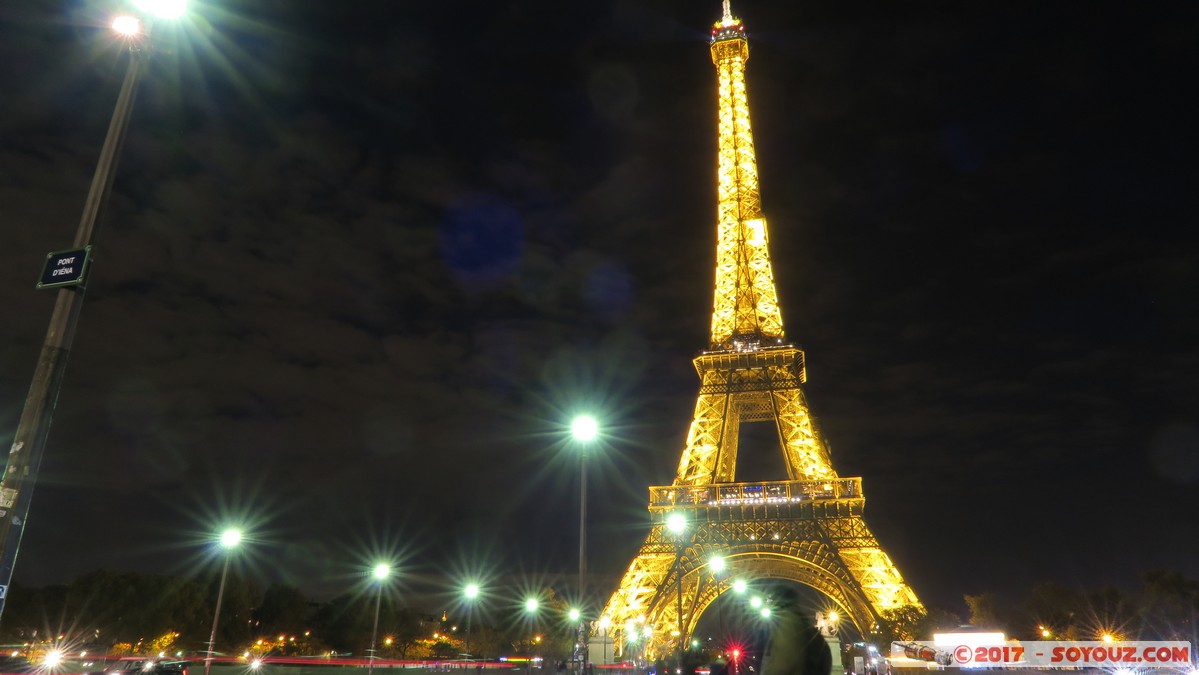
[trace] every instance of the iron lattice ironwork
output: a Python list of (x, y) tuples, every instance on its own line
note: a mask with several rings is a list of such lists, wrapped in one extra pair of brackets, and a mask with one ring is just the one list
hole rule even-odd
[[(618, 657), (626, 657), (630, 646), (650, 657), (670, 651), (693, 630), (701, 613), (739, 578), (787, 580), (805, 584), (824, 594), (865, 635), (887, 609), (921, 605), (862, 518), (865, 501), (860, 478), (839, 477), (831, 465), (828, 450), (810, 413), (801, 386), (806, 380), (804, 351), (786, 343), (768, 249), (768, 233), (761, 209), (744, 71), (749, 49), (742, 22), (733, 17), (727, 0), (722, 19), (712, 30), (711, 53), (718, 75), (718, 181), (716, 276), (710, 348), (693, 361), (701, 381), (692, 422), (673, 485), (650, 487), (651, 531), (604, 610), (603, 621)], [(785, 481), (754, 483), (735, 482), (739, 434), (741, 422), (774, 422), (788, 475)], [(679, 512), (685, 514), (689, 527), (680, 535), (666, 529), (666, 515)], [(728, 567), (724, 574), (712, 569), (712, 557), (719, 556)]]

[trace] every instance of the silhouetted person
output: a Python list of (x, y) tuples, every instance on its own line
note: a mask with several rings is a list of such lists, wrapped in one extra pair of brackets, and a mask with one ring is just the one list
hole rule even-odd
[(761, 664), (761, 675), (830, 675), (832, 668), (831, 652), (827, 642), (816, 627), (814, 616), (800, 607), (798, 593), (791, 587), (779, 587), (771, 595), (771, 616), (772, 629)]

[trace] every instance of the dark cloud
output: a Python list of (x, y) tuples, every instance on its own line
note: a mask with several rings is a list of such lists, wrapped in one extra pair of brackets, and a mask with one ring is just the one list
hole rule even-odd
[[(169, 34), (144, 81), (97, 248), (96, 265), (16, 576), (29, 583), (60, 581), (96, 565), (179, 571), (191, 560), (185, 543), (224, 513), (248, 506), (263, 516), (276, 575), (325, 592), (377, 542), (404, 539), (431, 570), (467, 550), (497, 550), (495, 564), (571, 570), (574, 538), (545, 536), (571, 527), (578, 468), (560, 434), (571, 411), (596, 406), (615, 430), (593, 472), (594, 573), (618, 576), (644, 536), (646, 486), (671, 480), (698, 384), (688, 359), (707, 344), (714, 237), (714, 87), (705, 36), (720, 6), (625, 1), (598, 5), (480, 5), (471, 13), (426, 5), (314, 1), (196, 6), (206, 19)], [(964, 592), (1018, 587), (1036, 576), (1130, 583), (1146, 567), (1171, 566), (1196, 577), (1195, 558), (1173, 545), (1194, 509), (1196, 280), (1189, 122), (1180, 99), (1181, 64), (1193, 62), (1193, 11), (1167, 3), (1127, 17), (1117, 8), (898, 6), (868, 13), (836, 3), (736, 6), (751, 30), (750, 95), (775, 266), (788, 334), (808, 350), (810, 400), (843, 474), (865, 476), (871, 525), (922, 594), (952, 603)], [(102, 33), (100, 2), (64, 8), (45, 2), (0, 10), (0, 84), (11, 98), (0, 116), (0, 299), (9, 332), (0, 348), (0, 428), (14, 428), (52, 300), (32, 288), (41, 257), (70, 243), (124, 64)], [(1125, 528), (1129, 544), (1118, 551), (1085, 536), (1105, 524)], [(996, 527), (1024, 532), (1018, 548), (997, 545)], [(1068, 548), (1049, 523), (1078, 529), (1081, 540)]]

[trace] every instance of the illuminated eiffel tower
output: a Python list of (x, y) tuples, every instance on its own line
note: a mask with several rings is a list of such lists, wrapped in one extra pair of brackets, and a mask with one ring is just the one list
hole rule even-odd
[[(760, 208), (759, 187), (744, 73), (749, 49), (742, 22), (732, 16), (728, 0), (724, 0), (723, 19), (713, 26), (710, 48), (718, 76), (718, 207), (714, 307), (709, 348), (693, 360), (701, 380), (694, 416), (673, 485), (649, 487), (650, 533), (606, 607), (600, 623), (618, 656), (643, 652), (652, 657), (670, 652), (690, 634), (703, 610), (738, 579), (776, 579), (794, 581), (816, 589), (866, 636), (885, 610), (921, 604), (863, 520), (864, 499), (861, 478), (839, 477), (831, 465), (828, 450), (811, 418), (801, 385), (806, 379), (803, 350), (786, 341), (769, 257), (767, 225)], [(743, 422), (774, 422), (787, 470), (786, 480), (758, 483), (735, 483), (739, 430)], [(678, 535), (666, 526), (670, 515), (681, 514), (688, 526)], [(711, 562), (716, 556), (725, 564), (723, 573)]]

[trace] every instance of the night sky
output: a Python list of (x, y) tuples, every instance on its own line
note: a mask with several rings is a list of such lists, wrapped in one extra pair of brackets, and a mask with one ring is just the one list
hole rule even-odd
[[(62, 583), (95, 568), (179, 574), (201, 569), (204, 535), (234, 517), (252, 525), (246, 569), (319, 595), (338, 592), (380, 552), (399, 555), (413, 587), (484, 572), (499, 582), (573, 571), (577, 565), (578, 461), (565, 429), (574, 412), (593, 411), (606, 434), (589, 459), (589, 565), (596, 589), (612, 590), (647, 532), (647, 488), (673, 479), (698, 388), (690, 358), (707, 345), (715, 242), (715, 76), (706, 41), (720, 1), (629, 0), (463, 3), (357, 0), (232, 0), (199, 4), (181, 27), (157, 27), (158, 48), (141, 88), (108, 213), (100, 226), (91, 282), (15, 574), (18, 584)], [(810, 401), (841, 475), (864, 477), (868, 523), (922, 599), (958, 610), (962, 593), (1018, 591), (1045, 580), (1136, 589), (1143, 571), (1166, 568), (1199, 579), (1199, 289), (1193, 88), (1197, 3), (883, 3), (734, 1), (750, 35), (749, 95), (773, 258), (787, 336), (807, 350)], [(106, 26), (119, 0), (29, 0), (0, 7), (0, 197), (0, 432), (7, 450), (45, 332), (55, 292), (33, 289), (45, 252), (69, 248), (126, 62)], [(744, 447), (742, 478), (785, 478), (779, 451)]]

